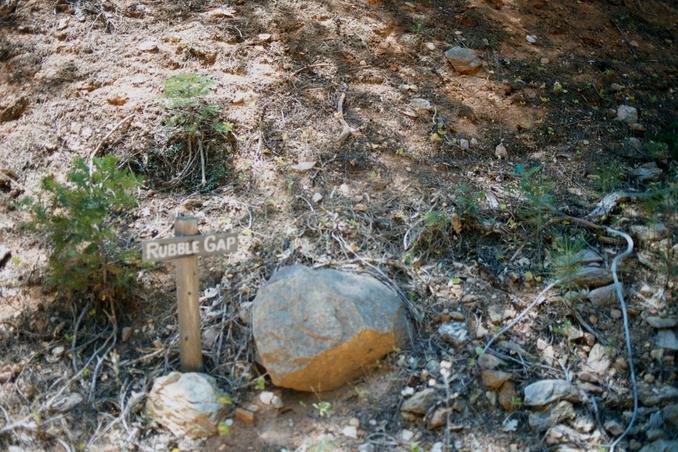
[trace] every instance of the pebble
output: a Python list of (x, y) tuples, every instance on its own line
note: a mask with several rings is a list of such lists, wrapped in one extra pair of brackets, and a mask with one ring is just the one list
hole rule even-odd
[(322, 194), (316, 192), (313, 196), (312, 198), (313, 202), (318, 203), (323, 199), (323, 198)]
[(438, 329), (438, 333), (442, 338), (444, 340), (454, 345), (460, 345), (466, 342), (469, 336), (468, 331), (464, 322), (449, 322), (441, 325)]
[(481, 373), (481, 378), (483, 385), (491, 389), (499, 389), (504, 383), (512, 378), (512, 375), (509, 373), (497, 370), (483, 370)]
[(630, 171), (630, 174), (638, 178), (639, 181), (651, 180), (656, 179), (663, 173), (662, 169), (658, 167), (656, 162), (652, 161), (641, 165), (637, 167)]
[(547, 410), (530, 413), (528, 419), (528, 423), (532, 429), (538, 432), (546, 431), (551, 427), (562, 422), (575, 419), (576, 415), (572, 404), (566, 401), (562, 401)]
[(504, 144), (500, 142), (495, 148), (495, 156), (499, 159), (506, 159), (508, 156), (507, 150)]
[(468, 150), (470, 148), (470, 144), (468, 140), (463, 138), (462, 137), (459, 141), (459, 143), (460, 147), (464, 150)]
[[(651, 327), (659, 329), (672, 328), (678, 325), (678, 318), (664, 318), (656, 316), (648, 316), (645, 320)], [(650, 295), (652, 292), (650, 289)]]
[(302, 173), (310, 170), (314, 168), (316, 164), (316, 161), (302, 161), (295, 165), (292, 165), (290, 168), (294, 170)]
[(403, 402), (401, 409), (402, 412), (413, 413), (413, 414), (424, 415), (428, 410), (438, 399), (436, 390), (432, 388), (428, 388), (416, 393), (408, 399)]
[(64, 354), (65, 350), (65, 347), (61, 346), (56, 346), (52, 351), (52, 355), (55, 357), (60, 357)]
[(597, 287), (606, 285), (612, 282), (612, 274), (606, 269), (599, 267), (588, 266), (582, 268), (573, 276), (572, 281), (573, 283), (583, 287)]
[(405, 397), (413, 395), (415, 393), (415, 389), (409, 386), (407, 386), (401, 390), (401, 395), (405, 396)]
[(238, 407), (235, 411), (235, 418), (249, 425), (255, 425), (255, 412), (251, 410), (242, 407)]
[(141, 43), (137, 45), (137, 49), (144, 52), (154, 52), (158, 51), (158, 42), (152, 39), (148, 39), (141, 42)]
[(592, 290), (588, 292), (587, 297), (595, 306), (602, 307), (608, 306), (616, 302), (616, 289), (614, 284), (601, 287)]
[(514, 402), (518, 399), (518, 395), (513, 384), (509, 380), (502, 385), (498, 395), (498, 401), (500, 406), (506, 411), (514, 411), (520, 407)]
[(528, 385), (524, 390), (524, 403), (528, 406), (543, 406), (561, 400), (567, 400), (572, 402), (576, 402), (580, 401), (581, 397), (578, 390), (572, 383), (565, 380), (553, 379), (548, 380), (542, 380)]
[(123, 343), (128, 342), (132, 335), (133, 331), (134, 330), (130, 327), (123, 327), (121, 331), (121, 339)]
[(427, 112), (432, 110), (433, 108), (431, 104), (428, 100), (421, 98), (414, 98), (410, 100), (409, 104), (415, 111), (420, 112)]
[(444, 452), (444, 444), (441, 442), (437, 442), (432, 445), (430, 452)]
[(628, 124), (632, 124), (638, 122), (638, 112), (636, 108), (631, 106), (625, 105), (619, 105), (616, 111), (616, 120), (624, 122)]
[(666, 349), (674, 351), (678, 349), (678, 338), (673, 330), (660, 330), (657, 334), (655, 338), (655, 342), (657, 346)]
[(451, 408), (441, 407), (434, 411), (427, 423), (427, 429), (434, 430), (443, 426), (446, 425), (448, 416), (452, 413)]
[(478, 71), (481, 66), (481, 62), (474, 50), (461, 47), (454, 47), (449, 49), (444, 53), (447, 60), (452, 66), (455, 71), (464, 74), (472, 74)]
[(403, 442), (409, 443), (414, 437), (414, 432), (405, 429), (401, 431), (401, 438)]
[(526, 35), (526, 41), (532, 44), (536, 43), (538, 39), (539, 38), (535, 35)]
[(609, 420), (605, 422), (604, 427), (606, 431), (612, 435), (617, 436), (621, 434), (624, 430), (624, 426), (622, 424), (615, 420)]
[(481, 368), (490, 370), (498, 367), (502, 365), (507, 364), (504, 361), (488, 353), (484, 353), (479, 356), (477, 360), (478, 364)]
[(275, 394), (269, 391), (262, 391), (259, 395), (259, 401), (265, 405), (272, 405), (273, 400), (275, 396)]
[(636, 236), (640, 240), (646, 242), (658, 241), (662, 239), (668, 235), (668, 230), (663, 223), (657, 223), (653, 225), (634, 225), (630, 226), (630, 230), (632, 234)]
[(341, 433), (348, 438), (357, 439), (358, 435), (357, 428), (354, 426), (347, 426), (343, 428)]
[(434, 51), (436, 49), (436, 45), (435, 44), (431, 42), (427, 42), (426, 44), (426, 48), (431, 51)]

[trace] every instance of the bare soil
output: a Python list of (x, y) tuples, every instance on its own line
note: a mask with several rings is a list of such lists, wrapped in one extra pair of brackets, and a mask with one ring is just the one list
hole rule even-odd
[[(662, 171), (656, 184), (676, 183), (678, 11), (671, 1), (594, 0), (586, 1), (463, 0), (395, 2), (371, 0), (294, 1), (63, 1), (23, 0), (14, 15), (0, 24), (0, 106), (16, 106), (18, 117), (0, 122), (0, 408), (0, 449), (16, 445), (30, 450), (207, 448), (211, 450), (353, 450), (368, 442), (380, 450), (411, 450), (415, 442), (427, 450), (438, 441), (455, 450), (542, 450), (553, 446), (527, 424), (529, 410), (520, 406), (521, 389), (540, 378), (577, 379), (594, 343), (607, 345), (613, 365), (602, 380), (588, 383), (597, 405), (578, 405), (578, 416), (596, 418), (593, 434), (574, 446), (585, 451), (608, 443), (614, 436), (601, 427), (606, 420), (627, 421), (631, 398), (619, 307), (569, 303), (558, 290), (507, 335), (503, 350), (517, 391), (515, 406), (506, 412), (480, 381), (476, 349), (534, 298), (550, 277), (548, 257), (555, 235), (581, 236), (609, 262), (625, 245), (576, 223), (539, 229), (520, 218), (517, 167), (540, 166), (544, 183), (552, 183), (557, 205), (567, 214), (582, 218), (612, 189), (645, 191), (650, 185), (632, 175), (633, 168), (654, 161)], [(257, 403), (256, 377), (263, 370), (255, 364), (250, 327), (239, 318), (241, 304), (252, 301), (260, 284), (278, 267), (294, 263), (383, 273), (396, 282), (422, 316), (414, 344), (385, 358), (372, 373), (349, 387), (329, 394), (299, 394), (280, 390), (286, 407), (277, 411), (261, 406), (254, 427), (236, 420), (229, 433), (197, 446), (171, 436), (143, 415), (143, 398), (154, 378), (178, 367), (172, 265), (142, 271), (137, 299), (114, 324), (82, 313), (82, 304), (65, 302), (41, 287), (49, 245), (20, 226), (29, 216), (15, 205), (23, 195), (37, 196), (44, 175), (63, 176), (74, 156), (88, 158), (97, 147), (100, 155), (114, 153), (146, 180), (136, 210), (128, 214), (128, 232), (133, 242), (170, 235), (176, 214), (195, 214), (203, 231), (240, 231), (243, 239), (237, 255), (201, 260), (206, 368), (238, 404)], [(220, 105), (238, 140), (224, 148), (222, 162), (229, 173), (221, 184), (166, 190), (148, 159), (163, 150), (164, 81), (182, 71), (208, 76), (217, 82), (207, 100)], [(675, 351), (664, 349), (659, 357), (647, 315), (677, 315), (675, 273), (655, 270), (676, 257), (678, 238), (676, 211), (654, 216), (629, 200), (601, 222), (620, 228), (662, 221), (670, 231), (664, 241), (641, 243), (620, 269), (627, 296), (638, 379), (653, 385), (676, 385)], [(434, 430), (400, 415), (403, 387), (425, 388), (433, 377), (427, 363), (452, 361), (454, 413), (446, 428)], [(467, 193), (480, 193), (472, 214), (464, 215), (455, 235), (435, 237), (415, 254), (409, 247), (422, 233), (427, 212), (458, 212)], [(483, 68), (473, 76), (456, 74), (442, 52), (457, 45), (477, 50)], [(461, 314), (472, 338), (462, 347), (454, 348), (436, 334), (439, 325)], [(621, 103), (638, 108), (640, 126), (634, 129), (614, 118)], [(84, 397), (75, 407), (61, 412), (48, 405), (52, 398), (74, 393)], [(644, 147), (652, 140), (669, 142), (670, 157), (657, 160)], [(635, 447), (650, 441), (640, 426), (622, 443)], [(354, 417), (360, 422), (358, 440), (340, 433)], [(416, 97), (430, 101), (431, 111), (416, 111), (411, 104)], [(326, 417), (312, 404), (328, 400), (332, 407)], [(562, 332), (572, 325), (584, 333), (573, 339)], [(610, 167), (618, 186), (602, 186)], [(637, 425), (644, 426), (655, 409), (646, 408)], [(508, 149), (505, 160), (494, 156), (500, 142)], [(316, 162), (311, 170), (297, 171), (298, 162)], [(356, 132), (342, 138), (343, 120)], [(122, 327), (132, 328), (131, 339), (122, 341)], [(402, 440), (403, 428), (415, 432), (412, 440)], [(505, 427), (507, 418), (519, 420), (515, 429)]]

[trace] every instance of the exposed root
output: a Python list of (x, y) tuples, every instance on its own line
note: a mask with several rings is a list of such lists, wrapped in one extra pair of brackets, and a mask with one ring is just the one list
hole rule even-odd
[(336, 118), (338, 119), (342, 126), (342, 131), (338, 138), (338, 143), (341, 144), (348, 138), (352, 135), (358, 132), (358, 129), (355, 129), (349, 126), (344, 117), (343, 108), (343, 104), (345, 100), (346, 96), (346, 92), (342, 91), (339, 97), (337, 108)]
[(625, 337), (627, 357), (627, 361), (629, 368), (633, 397), (633, 413), (628, 425), (624, 431), (618, 438), (614, 440), (610, 446), (611, 452), (614, 452), (616, 446), (629, 432), (632, 428), (636, 420), (638, 412), (638, 391), (635, 371), (633, 363), (631, 339), (628, 318), (628, 314), (621, 284), (616, 271), (619, 263), (623, 258), (632, 253), (634, 247), (634, 243), (631, 237), (627, 234), (621, 231), (608, 227), (607, 231), (611, 234), (622, 237), (626, 240), (627, 244), (626, 250), (616, 256), (612, 261), (611, 270), (616, 291), (623, 317), (623, 324)]

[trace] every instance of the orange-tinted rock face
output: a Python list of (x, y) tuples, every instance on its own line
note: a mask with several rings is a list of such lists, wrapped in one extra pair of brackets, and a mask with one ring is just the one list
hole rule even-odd
[(302, 391), (325, 391), (334, 389), (350, 381), (373, 365), (375, 361), (391, 351), (406, 339), (409, 327), (405, 316), (404, 307), (396, 293), (372, 277), (327, 269), (313, 270), (300, 265), (284, 269), (273, 276), (270, 282), (259, 291), (253, 305), (252, 320), (255, 341), (261, 361), (276, 385)]

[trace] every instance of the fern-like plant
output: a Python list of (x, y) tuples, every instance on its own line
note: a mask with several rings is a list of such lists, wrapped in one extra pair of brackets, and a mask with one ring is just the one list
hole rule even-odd
[(33, 215), (32, 226), (45, 233), (50, 251), (47, 279), (47, 285), (58, 290), (69, 298), (75, 296), (85, 299), (94, 299), (98, 301), (114, 301), (127, 296), (132, 286), (139, 263), (138, 252), (122, 245), (121, 234), (124, 212), (138, 205), (135, 194), (142, 181), (128, 171), (117, 169), (118, 159), (113, 156), (93, 159), (91, 169), (82, 158), (75, 159), (64, 183), (60, 182), (53, 176), (45, 177), (42, 181), (43, 196), (37, 202), (26, 198), (23, 203), (31, 207)]

